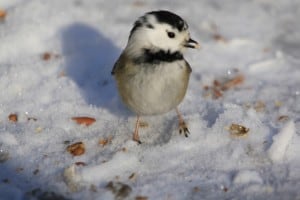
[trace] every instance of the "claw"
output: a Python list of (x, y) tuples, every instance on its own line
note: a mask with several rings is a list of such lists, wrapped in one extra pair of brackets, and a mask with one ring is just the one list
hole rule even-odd
[(178, 109), (176, 107), (176, 111), (179, 119), (179, 134), (182, 134), (183, 133), (185, 137), (188, 137), (188, 133), (189, 135), (190, 133), (185, 122), (182, 117)]
[(184, 122), (180, 122), (179, 125), (179, 134), (182, 134), (183, 133), (185, 137), (189, 137), (188, 136), (190, 133), (187, 127), (185, 122), (183, 121)]
[(187, 127), (185, 128), (184, 129), (184, 133), (185, 137), (188, 137), (188, 133), (189, 135), (190, 133)]
[(142, 143), (139, 139), (133, 138), (133, 141), (137, 142), (137, 144), (142, 144)]

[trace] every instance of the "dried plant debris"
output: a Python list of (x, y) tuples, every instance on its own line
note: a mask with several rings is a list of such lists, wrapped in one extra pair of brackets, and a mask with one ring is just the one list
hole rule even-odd
[(115, 195), (115, 199), (120, 200), (125, 198), (128, 197), (132, 190), (132, 189), (129, 185), (119, 182), (115, 182), (111, 181), (107, 184), (106, 188), (109, 190)]
[(87, 117), (72, 117), (73, 122), (74, 121), (78, 124), (88, 126), (92, 125), (96, 120), (95, 118)]
[(223, 97), (224, 92), (230, 89), (233, 89), (243, 83), (245, 78), (244, 77), (242, 74), (236, 74), (235, 76), (225, 77), (218, 79), (220, 80), (215, 79), (212, 84), (211, 86), (206, 85), (202, 88), (205, 90), (205, 96), (210, 96), (215, 99), (217, 99)]
[(247, 136), (248, 133), (250, 129), (245, 127), (245, 126), (237, 124), (231, 124), (230, 128), (229, 126), (229, 131), (231, 135), (231, 136), (238, 137), (242, 137)]
[(85, 146), (83, 142), (78, 142), (73, 144), (72, 144), (67, 147), (66, 149), (68, 152), (74, 156), (79, 156), (84, 154), (85, 152)]

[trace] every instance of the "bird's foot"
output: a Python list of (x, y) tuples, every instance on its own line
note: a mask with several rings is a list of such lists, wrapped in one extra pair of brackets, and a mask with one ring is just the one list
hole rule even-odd
[(180, 134), (184, 134), (185, 138), (186, 136), (187, 138), (190, 133), (188, 129), (187, 124), (186, 125), (185, 120), (184, 122), (183, 120), (179, 122), (179, 132)]
[(133, 141), (138, 142), (136, 143), (140, 144), (143, 142), (140, 141), (139, 132), (138, 132), (140, 124), (140, 118), (138, 115), (137, 118), (135, 128), (133, 135)]
[(179, 132), (180, 134), (184, 134), (185, 137), (188, 137), (188, 133), (189, 135), (190, 133), (188, 129), (187, 125), (183, 119), (182, 115), (181, 114), (178, 109), (179, 108), (176, 108), (176, 112), (178, 116), (179, 122)]

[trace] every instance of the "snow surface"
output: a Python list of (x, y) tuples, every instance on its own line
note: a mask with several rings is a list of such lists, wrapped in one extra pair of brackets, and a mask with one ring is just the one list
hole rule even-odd
[(279, 133), (272, 137), (273, 141), (273, 143), (272, 144), (268, 150), (269, 157), (270, 157), (272, 161), (276, 162), (278, 161), (282, 161), (289, 143), (290, 143), (293, 136), (295, 132), (295, 125), (293, 121), (290, 121), (285, 125)]
[[(173, 1), (137, 1), (71, 0), (67, 1), (55, 0), (48, 1), (36, 0), (0, 0), (0, 8), (7, 12), (6, 18), (0, 22), (0, 199), (122, 199), (127, 193), (120, 194), (106, 185), (116, 185), (129, 193), (128, 199), (134, 199), (139, 196), (155, 199), (300, 199), (300, 23), (300, 0), (265, 0), (237, 1), (233, 0)], [(202, 47), (200, 51), (188, 50), (186, 57), (193, 69), (188, 91), (180, 107), (191, 133), (188, 139), (178, 134), (176, 114), (172, 112), (159, 116), (141, 118), (149, 124), (141, 130), (142, 146), (131, 141), (136, 117), (122, 105), (110, 73), (113, 64), (126, 44), (129, 32), (134, 21), (145, 12), (158, 9), (168, 9), (180, 15), (188, 22), (193, 39), (199, 41)], [(206, 94), (204, 87), (213, 85), (213, 81), (232, 77), (238, 72), (245, 77), (244, 82), (228, 90), (217, 100)], [(250, 129), (245, 137), (232, 137), (227, 128), (233, 123), (242, 125)], [(68, 145), (80, 141), (84, 143), (86, 150), (82, 156), (73, 156), (65, 150)], [(96, 118), (96, 122), (88, 127), (76, 124), (71, 118), (75, 116), (87, 116)], [(15, 113), (19, 116), (17, 122), (8, 121), (8, 116)], [(99, 145), (99, 139), (112, 138), (107, 145)], [(41, 58), (46, 51), (52, 55), (47, 61)], [(74, 165), (77, 161), (86, 165)], [(28, 117), (37, 119), (28, 121)], [(256, 106), (259, 101), (261, 106)]]

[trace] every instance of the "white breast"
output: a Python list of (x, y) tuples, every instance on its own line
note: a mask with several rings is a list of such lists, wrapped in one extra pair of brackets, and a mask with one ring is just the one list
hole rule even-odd
[(154, 65), (150, 65), (138, 66), (140, 68), (139, 72), (133, 76), (127, 79), (127, 83), (125, 83), (130, 89), (127, 94), (128, 98), (126, 104), (134, 111), (138, 114), (147, 115), (152, 115), (165, 113), (176, 107), (182, 100), (184, 96), (187, 84), (184, 77), (188, 75), (186, 72), (186, 67), (185, 61), (179, 61), (171, 63), (163, 64), (152, 66)]

